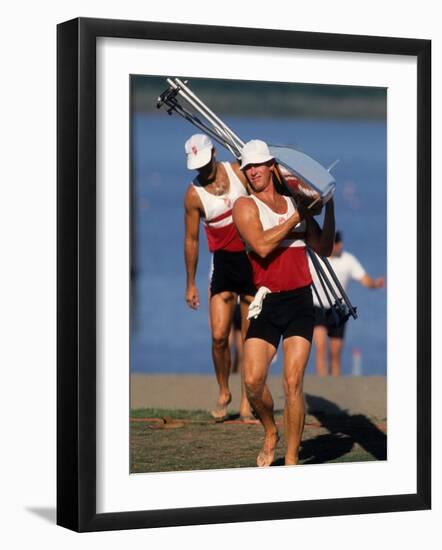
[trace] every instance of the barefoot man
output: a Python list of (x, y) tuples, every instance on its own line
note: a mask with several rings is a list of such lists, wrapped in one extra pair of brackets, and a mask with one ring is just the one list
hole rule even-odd
[(308, 245), (320, 255), (327, 256), (331, 254), (335, 229), (333, 200), (329, 200), (326, 205), (323, 229), (303, 210), (298, 209), (292, 199), (278, 193), (273, 184), (274, 160), (265, 141), (251, 140), (242, 149), (241, 169), (245, 173), (251, 188), (251, 196), (238, 198), (234, 206), (233, 217), (236, 227), (250, 249), (249, 255), (252, 265), (254, 281), (258, 291), (249, 309), (250, 324), (247, 332), (244, 350), (245, 385), (250, 403), (264, 428), (264, 442), (257, 458), (258, 467), (269, 466), (273, 461), (279, 436), (273, 413), (273, 400), (266, 383), (269, 366), (276, 352), (281, 336), (283, 340), (283, 381), (285, 398), (284, 425), (286, 442), (285, 465), (293, 465), (298, 463), (298, 452), (304, 425), (303, 377), (311, 346), (314, 322), (311, 281), (305, 246)]
[[(237, 163), (217, 162), (213, 145), (209, 138), (202, 134), (195, 134), (185, 144), (188, 168), (197, 170), (198, 174), (187, 190), (185, 197), (185, 262), (187, 279), (186, 294), (186, 302), (190, 308), (197, 309), (199, 305), (199, 295), (195, 280), (197, 267), (199, 247), (199, 225), (202, 220), (206, 233), (209, 249), (213, 254), (213, 270), (210, 285), (210, 321), (212, 337), (212, 354), (219, 391), (217, 403), (212, 415), (216, 420), (223, 421), (227, 415), (227, 408), (231, 400), (231, 393), (229, 387), (229, 377), (231, 366), (231, 359), (228, 340), (235, 308), (239, 296), (243, 321), (242, 326), (244, 336), (248, 326), (247, 310), (255, 292), (252, 280), (251, 266), (242, 241), (233, 223), (232, 216), (232, 206), (239, 196), (247, 196), (247, 182)], [(251, 418), (252, 414), (247, 398), (242, 375), (241, 390), (240, 415), (243, 420)]]

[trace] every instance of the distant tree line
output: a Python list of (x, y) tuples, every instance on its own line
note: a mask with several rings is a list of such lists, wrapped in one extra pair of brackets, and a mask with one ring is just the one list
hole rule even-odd
[[(204, 79), (191, 78), (188, 83), (193, 91), (216, 113), (222, 116), (226, 115), (264, 117), (366, 118), (386, 119), (386, 88), (296, 83)], [(156, 106), (157, 98), (167, 87), (166, 77), (136, 75), (131, 78), (131, 89), (132, 107), (137, 112), (153, 113), (157, 110)]]

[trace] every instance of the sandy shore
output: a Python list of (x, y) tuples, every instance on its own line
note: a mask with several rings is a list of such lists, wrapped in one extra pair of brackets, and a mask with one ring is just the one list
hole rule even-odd
[[(322, 378), (315, 376), (306, 376), (304, 386), (307, 408), (307, 412), (317, 411), (332, 414), (346, 413), (351, 414), (360, 414), (381, 419), (387, 419), (387, 389), (386, 378), (381, 376), (363, 377), (356, 377)], [(204, 375), (161, 375), (131, 374), (131, 409), (149, 408), (187, 409), (194, 410), (198, 409), (209, 410), (214, 406), (217, 395), (217, 385), (214, 376)], [(268, 384), (273, 396), (276, 410), (283, 408), (284, 399), (282, 385), (281, 376), (271, 376), (268, 380)], [(231, 389), (233, 398), (230, 408), (233, 412), (239, 409), (240, 380), (239, 375), (231, 375)]]

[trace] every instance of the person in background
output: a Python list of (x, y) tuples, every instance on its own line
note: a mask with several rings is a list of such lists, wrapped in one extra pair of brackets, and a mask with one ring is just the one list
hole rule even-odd
[[(315, 350), (315, 365), (316, 373), (321, 376), (333, 375), (338, 377), (341, 373), (341, 357), (343, 348), (345, 329), (345, 323), (340, 326), (336, 326), (330, 313), (330, 305), (324, 292), (313, 265), (309, 259), (312, 279), (324, 307), (322, 307), (315, 292), (313, 292), (313, 299), (315, 314), (315, 325), (313, 339)], [(365, 270), (357, 258), (352, 254), (343, 249), (342, 233), (338, 230), (335, 236), (332, 254), (328, 260), (345, 292), (351, 279), (358, 281), (363, 286), (370, 289), (379, 289), (384, 287), (385, 283), (384, 277), (372, 278)], [(337, 287), (332, 283), (338, 295)]]
[[(232, 206), (238, 198), (247, 195), (247, 182), (237, 163), (221, 162), (216, 161), (216, 151), (210, 139), (205, 134), (195, 134), (186, 141), (187, 169), (196, 170), (198, 174), (187, 189), (184, 200), (185, 218), (185, 237), (184, 248), (186, 275), (186, 286), (185, 299), (190, 309), (198, 309), (200, 301), (196, 281), (199, 247), (199, 233), (200, 221), (204, 225), (209, 249), (213, 256), (213, 269), (210, 280), (209, 291), (210, 295), (209, 308), (210, 324), (212, 339), (212, 357), (219, 389), (219, 393), (216, 405), (211, 414), (215, 420), (221, 421), (227, 418), (227, 410), (232, 398), (229, 383), (231, 359), (228, 341), (235, 307), (239, 296), (243, 322), (243, 331), (247, 330), (247, 310), (255, 292), (253, 283), (251, 266), (242, 241), (232, 221)], [(242, 378), (240, 409), (240, 417), (245, 420), (251, 419), (252, 415)]]

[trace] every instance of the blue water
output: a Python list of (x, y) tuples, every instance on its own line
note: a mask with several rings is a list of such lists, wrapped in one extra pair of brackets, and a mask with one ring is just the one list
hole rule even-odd
[[(135, 244), (133, 256), (134, 278), (132, 288), (131, 371), (136, 372), (159, 373), (212, 373), (207, 300), (207, 291), (210, 260), (204, 233), (200, 231), (200, 251), (197, 280), (202, 304), (198, 311), (190, 310), (184, 302), (185, 278), (183, 251), (183, 196), (193, 174), (185, 168), (184, 143), (195, 129), (180, 117), (161, 115), (134, 115), (132, 128), (134, 200), (133, 212)], [(345, 249), (355, 254), (371, 276), (386, 275), (386, 127), (384, 123), (367, 121), (249, 119), (232, 117), (225, 121), (244, 139), (260, 138), (274, 144), (290, 144), (305, 152), (327, 167), (338, 158), (340, 162), (332, 171), (337, 182), (335, 197), (337, 228), (343, 231)], [(348, 321), (343, 358), (343, 374), (351, 374), (353, 348), (361, 349), (363, 375), (386, 375), (386, 290), (368, 290), (353, 281), (348, 292), (351, 302), (358, 307), (359, 319)], [(218, 160), (232, 160), (227, 151), (218, 147)], [(273, 373), (281, 372), (281, 353), (272, 368)], [(314, 373), (312, 355), (307, 372)]]

